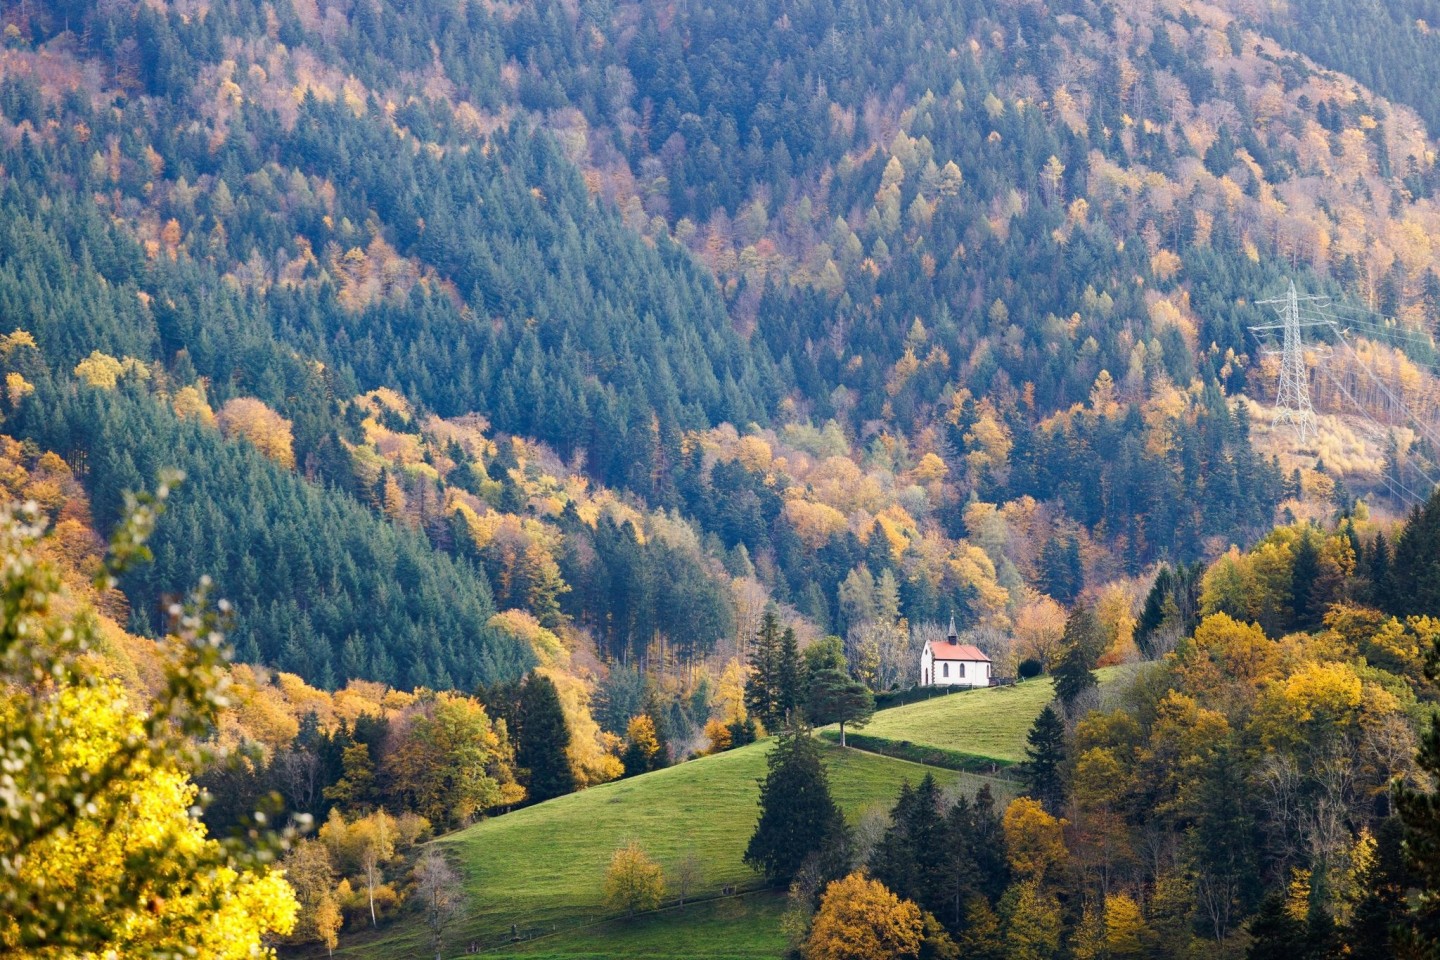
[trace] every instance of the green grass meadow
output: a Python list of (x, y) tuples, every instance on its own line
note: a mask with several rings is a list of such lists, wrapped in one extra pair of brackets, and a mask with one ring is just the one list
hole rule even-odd
[[(756, 960), (777, 957), (785, 948), (779, 926), (784, 896), (761, 889), (760, 878), (741, 861), (758, 815), (758, 781), (764, 776), (767, 741), (634, 778), (603, 785), (482, 822), (437, 840), (461, 870), (469, 900), (466, 913), (448, 935), (447, 957), (465, 956), (472, 943), (488, 954), (575, 959), (632, 957)], [(1024, 760), (1025, 737), (1036, 717), (1053, 696), (1053, 683), (1047, 677), (1012, 686), (956, 693), (879, 712), (863, 730), (865, 737), (934, 748), (1006, 765)], [(1014, 780), (942, 769), (821, 742), (833, 793), (853, 824), (871, 807), (891, 807), (903, 781), (916, 783), (929, 771), (944, 785), (959, 783), (972, 792), (988, 782), (1002, 802), (1015, 794)], [(603, 903), (603, 878), (613, 850), (633, 838), (671, 874), (674, 866), (691, 851), (702, 860), (702, 879), (691, 895), (700, 901), (632, 918), (615, 918)], [(342, 931), (342, 956), (391, 960), (432, 957), (417, 915), (410, 913), (374, 937)], [(1102, 692), (1134, 674), (1131, 667), (1101, 670)], [(510, 943), (512, 929), (526, 939)]]
[[(717, 897), (726, 886), (742, 893), (760, 887), (760, 878), (741, 861), (758, 815), (758, 781), (764, 776), (767, 741), (634, 778), (607, 784), (491, 819), (438, 840), (462, 871), (471, 905), (450, 936), (449, 955), (463, 955), (472, 940), (490, 948), (500, 945), (512, 931), (545, 937), (504, 950), (529, 955), (584, 956), (774, 957), (780, 949), (777, 896), (762, 894), (691, 905), (629, 920), (612, 920), (602, 901), (603, 874), (616, 847), (634, 838), (667, 870), (692, 850), (703, 862), (703, 878), (692, 896)], [(974, 791), (989, 779), (822, 744), (833, 793), (853, 823), (872, 805), (892, 806), (903, 780), (915, 783), (932, 771), (943, 785), (960, 782)], [(413, 916), (369, 939), (342, 947), (345, 955), (389, 958), (426, 957), (424, 933)], [(1010, 784), (995, 781), (996, 792), (1009, 797)]]
[[(1052, 678), (1044, 677), (1009, 686), (991, 687), (937, 696), (931, 699), (879, 712), (860, 732), (866, 737), (935, 747), (1006, 765), (1024, 761), (1027, 735), (1035, 719), (1054, 696)], [(1098, 670), (1102, 692), (1118, 685), (1134, 675), (1134, 666), (1117, 666)]]

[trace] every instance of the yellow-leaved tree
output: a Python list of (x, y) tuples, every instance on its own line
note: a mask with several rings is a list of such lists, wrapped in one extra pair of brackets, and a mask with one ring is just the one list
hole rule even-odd
[(235, 397), (223, 405), (216, 418), (221, 431), (227, 438), (242, 437), (248, 440), (263, 454), (287, 469), (295, 468), (292, 424), (258, 399), (250, 397)]
[(900, 898), (881, 883), (856, 872), (827, 886), (813, 924), (805, 955), (813, 960), (868, 960), (872, 958), (914, 958), (920, 956), (925, 930), (921, 911), (915, 903)]
[[(226, 647), (202, 594), (175, 610), (171, 632), (163, 646), (166, 680), (152, 704), (137, 703), (102, 669), (97, 619), (64, 595), (58, 573), (37, 557), (44, 526), (35, 508), (0, 507), (0, 818), (0, 954), (19, 953), (32, 957), (117, 956), (235, 958), (263, 955), (266, 936), (287, 933), (295, 923), (296, 901), (288, 882), (269, 866), (276, 844), (248, 850), (210, 838), (196, 813), (197, 790), (186, 774), (201, 758), (197, 737), (214, 726), (227, 701)], [(167, 488), (157, 498), (131, 499), (98, 586), (110, 588), (120, 567), (147, 556), (144, 545)]]
[(605, 902), (613, 908), (622, 909), (629, 915), (655, 909), (661, 904), (665, 891), (664, 873), (660, 865), (651, 859), (637, 842), (632, 841), (615, 850), (605, 876), (604, 888)]

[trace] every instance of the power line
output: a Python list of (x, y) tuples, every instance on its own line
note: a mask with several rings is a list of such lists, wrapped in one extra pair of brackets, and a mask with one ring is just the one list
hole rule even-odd
[(1392, 407), (1399, 409), (1414, 423), (1422, 434), (1433, 443), (1436, 449), (1440, 451), (1440, 438), (1423, 419), (1414, 413), (1405, 402), (1394, 394), (1386, 383), (1355, 350), (1352, 344), (1340, 333), (1340, 338), (1353, 360), (1366, 370), (1379, 387), (1391, 401)]
[(1399, 328), (1389, 327), (1322, 311), (1316, 311), (1313, 315), (1345, 326), (1358, 328), (1369, 333), (1377, 334), (1384, 337), (1433, 349), (1435, 345), (1428, 337), (1419, 336)]
[[(1393, 429), (1378, 422), (1351, 393), (1340, 380), (1329, 370), (1323, 366), (1319, 368), (1324, 376), (1348, 399), (1359, 415), (1371, 424), (1379, 435), (1389, 436)], [(1392, 477), (1382, 468), (1379, 475), (1396, 499), (1403, 499), (1396, 494), (1396, 487), (1404, 491), (1416, 503), (1424, 502), (1425, 498), (1420, 496), (1403, 483), (1398, 477)], [(1436, 481), (1411, 460), (1406, 463), (1429, 483), (1432, 490), (1436, 485)]]
[(1316, 321), (1302, 322), (1299, 305), (1301, 300), (1316, 301), (1327, 298), (1315, 297), (1299, 297), (1292, 280), (1286, 297), (1278, 300), (1257, 301), (1261, 304), (1283, 304), (1280, 323), (1254, 326), (1250, 328), (1258, 336), (1261, 331), (1283, 330), (1283, 347), (1281, 352), (1280, 379), (1276, 403), (1275, 424), (1290, 423), (1294, 428), (1299, 442), (1303, 444), (1318, 432), (1309, 394), (1308, 373), (1305, 360), (1302, 327), (1320, 325), (1329, 321)]
[[(1379, 334), (1414, 345), (1435, 349), (1434, 342), (1369, 320), (1333, 312), (1340, 309), (1323, 296), (1299, 296), (1292, 280), (1285, 297), (1256, 302), (1279, 306), (1279, 322), (1249, 327), (1251, 331), (1264, 346), (1276, 330), (1282, 332), (1282, 346), (1279, 351), (1269, 347), (1268, 354), (1281, 356), (1280, 378), (1274, 424), (1290, 423), (1300, 444), (1319, 434), (1309, 394), (1309, 374), (1305, 359), (1304, 327), (1324, 327), (1330, 330), (1349, 355), (1350, 360), (1367, 374), (1390, 401), (1392, 411), (1402, 414), (1440, 451), (1440, 439), (1359, 353), (1350, 341), (1351, 327), (1360, 328), (1354, 335), (1377, 340)], [(1331, 370), (1322, 358), (1314, 366), (1340, 391), (1360, 415), (1382, 436), (1393, 438), (1393, 428), (1380, 424)], [(1398, 476), (1391, 476), (1383, 467), (1379, 476), (1393, 497), (1404, 502), (1401, 491), (1413, 502), (1424, 500)], [(1404, 461), (1435, 490), (1437, 483), (1412, 457)], [(1406, 360), (1422, 367), (1432, 366), (1407, 356)]]

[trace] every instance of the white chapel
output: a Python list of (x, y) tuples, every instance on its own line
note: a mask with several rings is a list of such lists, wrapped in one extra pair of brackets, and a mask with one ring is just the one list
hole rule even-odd
[(943, 641), (926, 641), (921, 656), (920, 686), (956, 686), (983, 687), (991, 685), (991, 660), (979, 648), (971, 644), (960, 644), (952, 616), (947, 638)]

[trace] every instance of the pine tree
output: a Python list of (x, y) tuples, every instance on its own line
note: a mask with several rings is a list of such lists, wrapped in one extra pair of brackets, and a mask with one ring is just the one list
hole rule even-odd
[(1306, 955), (1306, 931), (1304, 925), (1290, 916), (1282, 899), (1273, 894), (1263, 902), (1260, 911), (1251, 922), (1249, 928), (1252, 940), (1246, 955), (1247, 960), (1295, 960)]
[(1324, 613), (1316, 588), (1320, 570), (1320, 557), (1311, 531), (1307, 526), (1295, 547), (1291, 579), (1291, 592), (1292, 626), (1299, 631), (1309, 632), (1319, 628)]
[(811, 722), (820, 725), (839, 723), (842, 748), (846, 746), (845, 727), (847, 723), (858, 728), (864, 726), (873, 714), (875, 709), (874, 697), (863, 684), (836, 670), (822, 670), (813, 677), (807, 695), (807, 708)]
[(758, 719), (768, 728), (778, 727), (780, 699), (778, 684), (781, 665), (781, 643), (778, 622), (774, 612), (767, 610), (763, 618), (761, 627), (755, 639), (750, 659), (751, 672), (746, 682), (744, 697), (747, 711)]
[(1067, 619), (1064, 634), (1065, 654), (1054, 672), (1055, 693), (1068, 717), (1073, 717), (1080, 698), (1088, 691), (1098, 687), (1098, 679), (1094, 671), (1103, 647), (1104, 635), (1097, 619), (1088, 607), (1079, 607)]
[(1028, 795), (1044, 804), (1051, 813), (1057, 815), (1064, 805), (1066, 793), (1062, 773), (1066, 750), (1064, 723), (1053, 707), (1047, 705), (1037, 718), (1027, 737), (1026, 762), (1024, 766), (1024, 778)]
[(1390, 566), (1390, 612), (1400, 615), (1431, 615), (1440, 610), (1440, 490), (1436, 491), (1423, 507), (1415, 507), (1395, 543), (1393, 560)]
[(804, 725), (794, 724), (780, 736), (767, 758), (768, 773), (760, 787), (760, 816), (744, 856), (745, 862), (765, 874), (770, 883), (787, 884), (808, 857), (820, 854), (824, 847), (842, 842), (846, 832), (843, 816), (830, 795), (828, 780), (817, 743)]
[(516, 746), (516, 762), (528, 772), (528, 799), (537, 802), (574, 792), (575, 782), (567, 751), (571, 737), (555, 685), (547, 676), (533, 672), (526, 677), (521, 689), (518, 712), (518, 730), (514, 731)]

